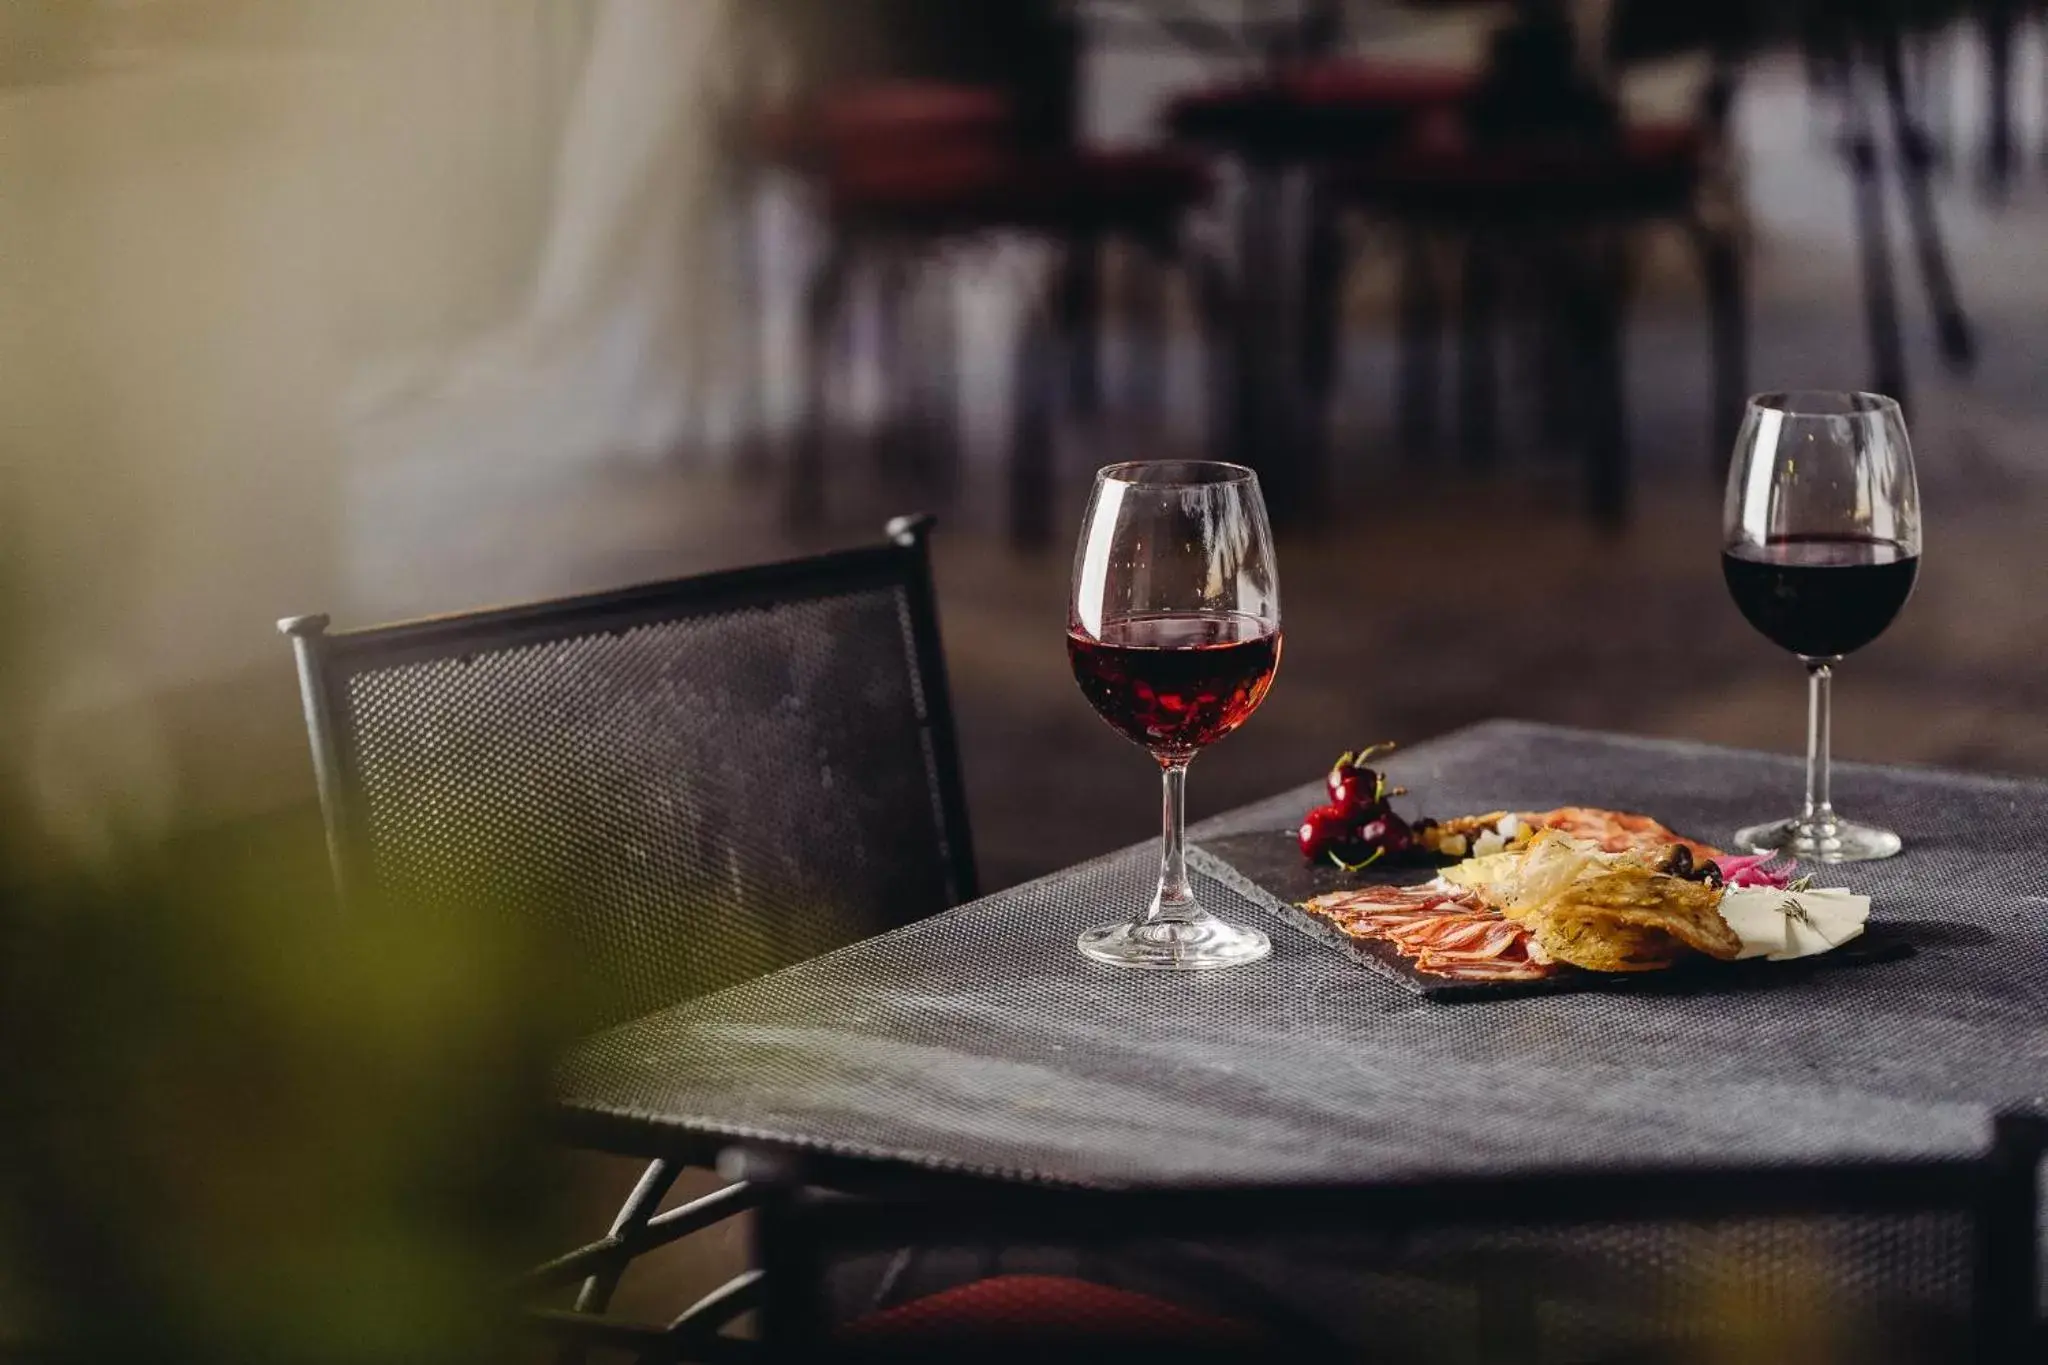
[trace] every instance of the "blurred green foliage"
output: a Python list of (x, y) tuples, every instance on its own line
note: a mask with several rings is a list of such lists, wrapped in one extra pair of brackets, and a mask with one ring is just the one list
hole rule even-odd
[(564, 1246), (541, 1120), (546, 1059), (559, 1039), (539, 957), (508, 925), (444, 905), (340, 914), (318, 842), (289, 827), (127, 840), (87, 861), (38, 847), (31, 804), (16, 800), (6, 839), (0, 924), (0, 1354), (43, 1360), (454, 1361), (501, 1358), (514, 1321), (510, 1283), (519, 1270)]

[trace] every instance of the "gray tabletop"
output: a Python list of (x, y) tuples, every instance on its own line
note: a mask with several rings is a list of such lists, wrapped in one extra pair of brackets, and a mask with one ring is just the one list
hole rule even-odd
[[(1215, 973), (1132, 974), (1086, 963), (1072, 948), (1078, 930), (1135, 908), (1156, 872), (1156, 846), (1131, 848), (585, 1040), (559, 1066), (556, 1095), (570, 1125), (623, 1150), (693, 1154), (722, 1139), (749, 1139), (935, 1169), (1086, 1186), (1199, 1181), (1354, 1180), (1621, 1161), (1758, 1161), (1961, 1153), (1981, 1149), (1993, 1108), (2048, 1103), (2048, 783), (1845, 764), (1836, 766), (1837, 806), (1900, 830), (1908, 851), (1891, 861), (1840, 869), (1839, 881), (1874, 896), (1874, 915), (1915, 945), (1906, 960), (1771, 978), (1740, 990), (1587, 994), (1447, 1005), (1419, 998), (1303, 937), (1212, 877), (1198, 882), (1205, 904), (1272, 931), (1276, 951), (1262, 964)], [(1411, 810), (1440, 814), (1578, 803), (1642, 810), (1709, 842), (1794, 804), (1801, 774), (1794, 759), (1495, 721), (1418, 746), (1391, 762)], [(1292, 823), (1313, 795), (1306, 787), (1196, 827), (1194, 839)]]

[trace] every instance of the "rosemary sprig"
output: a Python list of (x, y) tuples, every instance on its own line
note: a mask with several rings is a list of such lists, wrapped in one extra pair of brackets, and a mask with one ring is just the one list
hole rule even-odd
[(1816, 928), (1810, 914), (1800, 901), (1795, 896), (1788, 896), (1778, 907), (1779, 912), (1809, 928)]

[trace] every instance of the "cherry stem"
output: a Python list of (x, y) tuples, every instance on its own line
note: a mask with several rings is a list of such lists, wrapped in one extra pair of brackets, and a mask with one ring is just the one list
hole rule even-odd
[(1385, 847), (1375, 848), (1370, 856), (1355, 864), (1346, 863), (1334, 850), (1328, 852), (1329, 858), (1338, 868), (1348, 874), (1360, 871), (1370, 866), (1386, 854)]

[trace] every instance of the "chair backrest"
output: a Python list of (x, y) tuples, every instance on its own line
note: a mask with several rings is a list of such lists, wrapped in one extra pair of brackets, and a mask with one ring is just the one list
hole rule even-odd
[(606, 1024), (744, 979), (941, 910), (975, 895), (975, 874), (934, 603), (924, 517), (894, 520), (887, 543), (822, 556), (544, 603), (333, 634), (317, 615), (279, 623), (294, 644), (329, 840), (343, 901), (458, 906), (525, 916), (561, 942), (584, 1024)]
[[(765, 1337), (779, 1360), (1037, 1359), (1116, 1346), (1116, 1359), (1495, 1361), (1729, 1359), (2015, 1361), (2040, 1359), (2038, 1217), (2045, 1120), (2032, 1114), (2000, 1116), (1982, 1154), (1841, 1164), (1561, 1170), (1356, 1186), (1052, 1190), (955, 1179), (951, 1187), (895, 1183), (855, 1196), (811, 1188), (821, 1173), (785, 1152), (731, 1151), (720, 1165), (772, 1191), (757, 1216)], [(1082, 1280), (1081, 1292), (1045, 1293), (1048, 1275)], [(1209, 1323), (1190, 1353), (1188, 1323)]]

